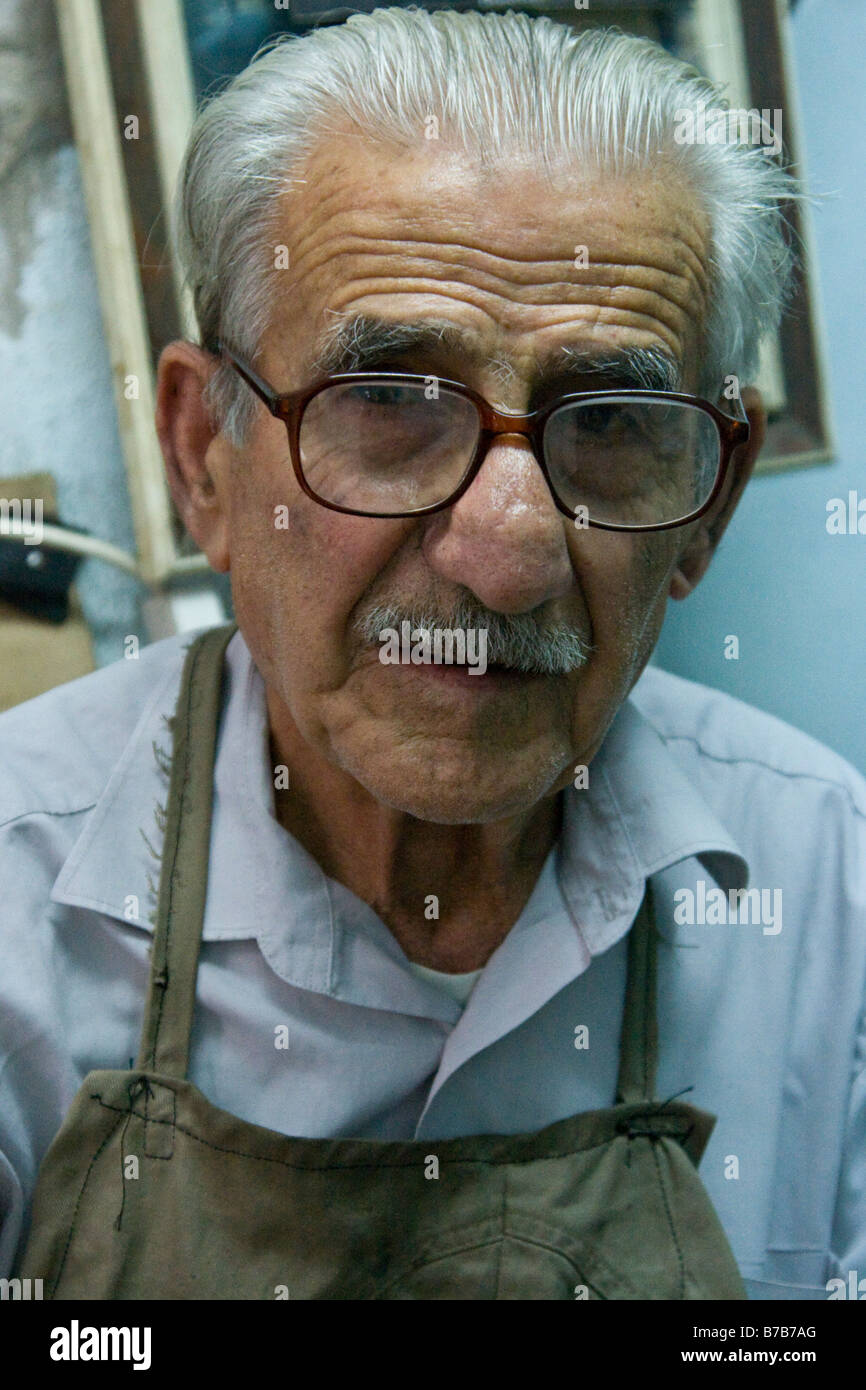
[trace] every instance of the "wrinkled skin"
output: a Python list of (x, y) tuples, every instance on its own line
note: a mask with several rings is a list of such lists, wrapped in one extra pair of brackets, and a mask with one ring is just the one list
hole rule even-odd
[[(304, 496), (291, 473), (285, 428), (261, 406), (243, 450), (214, 432), (200, 397), (217, 361), (191, 344), (174, 343), (160, 363), (158, 426), (173, 493), (188, 528), (217, 571), (230, 571), (238, 622), (266, 684), (273, 760), (291, 768), (291, 789), (276, 806), (282, 823), (337, 877), (377, 910), (410, 958), (435, 968), (463, 972), (483, 964), (518, 917), (559, 829), (559, 791), (571, 783), (575, 764), (589, 764), (658, 640), (668, 596), (683, 599), (700, 579), (749, 477), (764, 431), (758, 393), (743, 392), (753, 430), (712, 513), (687, 528), (639, 536), (576, 527), (557, 510), (527, 440), (508, 435), (494, 443), (469, 491), (447, 510), (416, 520), (358, 518), (331, 512)], [(484, 169), (464, 152), (421, 139), (412, 150), (385, 147), (348, 133), (323, 144), (280, 207), (273, 240), (288, 246), (290, 268), (276, 275), (275, 311), (255, 367), (282, 394), (314, 381), (313, 348), (336, 310), (405, 321), (445, 318), (464, 333), (459, 350), (439, 348), (377, 365), (462, 380), (503, 410), (526, 410), (559, 392), (592, 388), (587, 376), (542, 381), (536, 364), (563, 343), (581, 347), (654, 346), (668, 349), (683, 366), (683, 391), (696, 389), (708, 278), (707, 223), (692, 193), (662, 170), (621, 181), (571, 168), (546, 176), (516, 157)], [(571, 619), (594, 649), (586, 665), (569, 676), (457, 679), (422, 666), (381, 665), (377, 647), (360, 645), (351, 623), (362, 603), (414, 598), (447, 605), (467, 590), (492, 611)], [(428, 893), (439, 896), (439, 920), (423, 915)], [(574, 268), (576, 245), (588, 246), (589, 267)], [(280, 504), (289, 507), (288, 530), (273, 525)]]

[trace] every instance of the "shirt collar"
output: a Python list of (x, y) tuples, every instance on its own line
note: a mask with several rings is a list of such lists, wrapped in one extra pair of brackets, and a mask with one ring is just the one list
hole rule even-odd
[[(293, 984), (363, 1004), (386, 998), (395, 1011), (417, 1013), (419, 989), (429, 1000), (425, 1013), (453, 1023), (457, 1005), (412, 976), (397, 940), (371, 909), (340, 884), (328, 879), (314, 858), (278, 823), (273, 812), (273, 791), (264, 684), (239, 630), (227, 645), (226, 682), (218, 738), (208, 891), (202, 937), (209, 941), (254, 939), (275, 971)], [(748, 868), (742, 851), (674, 760), (663, 740), (629, 699), (621, 707), (589, 769), (589, 786), (564, 793), (562, 834), (555, 861), (559, 887), (577, 930), (575, 961), (606, 949), (629, 930), (649, 876), (690, 856), (701, 856), (722, 888), (747, 886)], [(171, 749), (165, 720), (174, 713), (180, 669), (162, 678), (53, 887), (52, 901), (95, 910), (132, 925), (150, 928), (155, 914), (161, 840), (160, 820), (168, 789), (164, 755)]]
[(724, 889), (748, 885), (748, 863), (741, 849), (671, 755), (659, 734), (629, 698), (620, 708), (588, 770), (589, 787), (565, 794), (562, 842), (562, 889), (594, 955), (618, 938), (617, 926), (625, 913), (632, 921), (647, 878), (691, 856), (701, 857)]

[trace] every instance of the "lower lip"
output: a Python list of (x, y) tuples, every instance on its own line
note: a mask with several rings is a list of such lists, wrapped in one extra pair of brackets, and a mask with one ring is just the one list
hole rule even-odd
[(475, 668), (443, 664), (419, 664), (408, 665), (403, 668), (416, 672), (427, 680), (451, 687), (473, 689), (478, 691), (498, 689), (502, 690), (531, 681), (542, 679), (540, 675), (499, 667), (488, 667), (483, 674), (474, 674)]

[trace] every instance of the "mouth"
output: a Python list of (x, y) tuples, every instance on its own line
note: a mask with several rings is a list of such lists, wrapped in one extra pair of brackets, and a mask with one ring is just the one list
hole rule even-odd
[(551, 678), (537, 673), (523, 671), (516, 668), (489, 662), (483, 672), (465, 663), (409, 664), (401, 668), (413, 673), (418, 679), (456, 688), (483, 691), (500, 690), (534, 681)]

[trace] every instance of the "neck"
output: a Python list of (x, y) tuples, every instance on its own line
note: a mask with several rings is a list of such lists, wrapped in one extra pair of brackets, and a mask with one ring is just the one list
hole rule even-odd
[(340, 882), (370, 906), (391, 931), (410, 960), (434, 969), (460, 974), (483, 966), (520, 916), (560, 830), (560, 795), (548, 796), (521, 815), (482, 824), (446, 825), (421, 820), (377, 801), (357, 781), (281, 726), (279, 740), (271, 734), (272, 763), (291, 767), (291, 788), (275, 792), (275, 813), (280, 823), (311, 853), (326, 874)]

